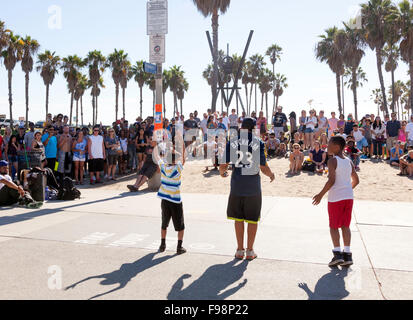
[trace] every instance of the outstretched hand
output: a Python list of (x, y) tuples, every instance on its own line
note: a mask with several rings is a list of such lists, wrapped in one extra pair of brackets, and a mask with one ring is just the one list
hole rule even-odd
[(323, 196), (320, 194), (318, 194), (313, 197), (313, 201), (312, 203), (313, 205), (317, 205), (320, 204), (321, 201)]

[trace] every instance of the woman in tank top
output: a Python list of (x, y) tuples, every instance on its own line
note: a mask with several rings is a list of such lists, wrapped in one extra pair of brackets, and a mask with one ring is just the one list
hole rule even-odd
[(42, 135), (41, 132), (37, 131), (34, 136), (34, 138), (31, 145), (31, 150), (37, 153), (37, 152), (40, 153), (40, 157), (39, 158), (40, 162), (39, 164), (42, 169), (44, 168), (46, 162), (45, 149), (45, 148), (41, 140)]

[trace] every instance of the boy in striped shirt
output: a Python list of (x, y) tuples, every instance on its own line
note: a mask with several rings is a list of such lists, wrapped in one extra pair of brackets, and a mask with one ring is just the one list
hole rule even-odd
[[(164, 252), (166, 249), (166, 241), (167, 229), (172, 218), (175, 230), (178, 232), (178, 237), (177, 254), (179, 255), (185, 253), (186, 251), (182, 246), (185, 226), (184, 223), (183, 206), (180, 194), (181, 175), (185, 161), (184, 151), (181, 156), (174, 148), (168, 152), (163, 159), (159, 157), (158, 150), (154, 150), (154, 157), (160, 168), (161, 174), (161, 186), (158, 192), (158, 197), (162, 200), (161, 204), (162, 214), (161, 239), (161, 244), (159, 248), (159, 252)], [(183, 148), (183, 141), (179, 141), (178, 144)]]

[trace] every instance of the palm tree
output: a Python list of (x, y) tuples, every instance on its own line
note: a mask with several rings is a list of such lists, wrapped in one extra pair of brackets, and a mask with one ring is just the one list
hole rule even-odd
[(147, 80), (146, 83), (146, 84), (152, 92), (153, 94), (153, 117), (155, 114), (155, 101), (156, 95), (155, 97), (156, 89), (156, 82), (155, 77), (152, 73)]
[[(413, 21), (413, 8), (411, 4), (407, 0), (403, 0), (399, 5), (401, 18), (401, 28), (402, 40), (400, 44), (400, 51), (402, 60), (409, 64), (409, 68), (410, 82), (410, 86), (409, 91), (412, 92), (413, 88)], [(413, 115), (413, 95), (409, 94), (410, 102), (410, 108)]]
[(78, 80), (78, 74), (81, 68), (83, 68), (86, 62), (76, 55), (70, 55), (62, 59), (62, 63), (61, 67), (64, 71), (64, 77), (66, 78), (68, 85), (68, 90), (71, 96), (70, 105), (70, 116), (69, 125), (72, 125), (73, 105), (74, 99), (74, 95)]
[(120, 83), (120, 85), (122, 89), (122, 93), (123, 111), (123, 119), (126, 119), (125, 100), (125, 94), (127, 86), (127, 82), (132, 78), (131, 65), (130, 61), (128, 60), (124, 60), (122, 64), (122, 75)]
[(4, 22), (0, 20), (0, 52), (1, 52), (3, 48), (7, 46), (8, 40), (8, 35), (5, 28), (5, 24)]
[(98, 88), (99, 82), (104, 71), (106, 66), (106, 57), (99, 51), (95, 50), (89, 52), (86, 58), (86, 64), (88, 65), (89, 71), (90, 84), (92, 88), (92, 100), (93, 118), (92, 122), (95, 126), (97, 117), (97, 96), (94, 94), (101, 91)]
[[(266, 52), (266, 56), (269, 56), (270, 58), (271, 63), (273, 67), (273, 74), (275, 74), (275, 63), (280, 60), (281, 60), (282, 48), (276, 44), (273, 44), (268, 48)], [(273, 110), (275, 106), (275, 97), (274, 95), (273, 104)]]
[(25, 87), (26, 109), (26, 127), (28, 127), (28, 123), (29, 101), (29, 75), (33, 70), (33, 55), (36, 54), (40, 46), (38, 42), (30, 37), (28, 35), (24, 40), (23, 50), (23, 54), (21, 64), (22, 69), (25, 74)]
[(173, 94), (174, 104), (174, 110), (178, 111), (177, 98), (177, 93), (179, 89), (183, 84), (184, 76), (184, 71), (182, 71), (180, 66), (174, 66), (170, 69), (171, 75), (170, 81), (170, 85), (169, 87)]
[[(258, 79), (261, 72), (266, 64), (263, 56), (259, 54), (254, 54), (256, 55), (251, 56), (249, 60), (251, 69), (251, 84), (255, 86), (255, 112), (257, 112), (257, 89)], [(250, 100), (251, 100), (252, 89), (251, 85)]]
[(170, 84), (170, 82), (171, 74), (169, 70), (163, 70), (162, 82), (162, 86), (163, 104), (163, 108), (164, 118), (166, 118), (166, 100), (165, 96)]
[(177, 94), (177, 99), (180, 100), (180, 113), (183, 114), (183, 104), (182, 102), (184, 98), (186, 92), (188, 91), (189, 85), (186, 79), (184, 78), (183, 77), (182, 82), (178, 87)]
[(95, 111), (94, 115), (93, 122), (95, 125), (97, 123), (98, 115), (98, 98), (101, 92), (101, 89), (99, 88), (105, 88), (105, 86), (103, 82), (103, 78), (101, 76), (97, 84), (97, 85), (92, 84), (90, 79), (88, 82), (88, 88), (91, 88), (92, 104), (92, 106), (96, 109), (93, 111)]
[(394, 45), (390, 46), (388, 43), (384, 48), (383, 51), (383, 55), (385, 59), (385, 68), (386, 72), (390, 72), (391, 73), (391, 77), (392, 83), (390, 92), (392, 96), (391, 105), (390, 107), (392, 111), (393, 113), (395, 109), (395, 101), (396, 103), (395, 96), (396, 98), (395, 89), (395, 77), (394, 75), (396, 70), (398, 66), (398, 61), (400, 58), (400, 50), (398, 46)]
[(85, 92), (88, 87), (89, 80), (86, 75), (82, 74), (83, 73), (78, 73), (78, 78), (77, 85), (75, 89), (74, 98), (76, 102), (76, 127), (78, 127), (79, 116), (78, 103), (80, 99), (81, 107), (81, 125), (83, 126), (84, 122), (83, 121), (83, 105), (82, 98)]
[(386, 43), (386, 34), (388, 34), (388, 30), (391, 26), (388, 20), (390, 16), (396, 8), (391, 0), (369, 0), (368, 3), (361, 4), (361, 9), (362, 25), (364, 32), (364, 38), (366, 42), (372, 50), (375, 50), (376, 54), (377, 66), (379, 78), (383, 99), (383, 107), (386, 113), (388, 113), (386, 94), (382, 70), (383, 58), (383, 49)]
[(60, 57), (55, 55), (55, 52), (51, 52), (47, 50), (45, 52), (38, 55), (38, 58), (36, 70), (38, 73), (39, 71), (41, 76), (46, 87), (46, 116), (49, 112), (48, 110), (49, 100), (49, 88), (53, 83), (56, 74), (57, 74), (60, 67)]
[(372, 90), (372, 93), (370, 97), (370, 98), (377, 106), (377, 115), (381, 114), (380, 113), (380, 111), (383, 106), (383, 99), (382, 92), (380, 88), (379, 88)]
[(253, 86), (252, 82), (251, 71), (251, 64), (248, 60), (243, 66), (242, 83), (244, 86), (245, 87), (246, 101), (247, 114), (249, 115), (250, 113), (250, 108), (251, 102), (248, 98), (248, 84), (252, 84), (250, 85)]
[(325, 30), (325, 35), (320, 35), (321, 40), (317, 43), (315, 51), (316, 58), (321, 62), (325, 62), (335, 74), (336, 76), (337, 96), (339, 113), (342, 114), (341, 89), (341, 77), (344, 73), (344, 67), (343, 58), (342, 54), (337, 46), (336, 37), (338, 31), (337, 27), (333, 27)]
[(211, 107), (213, 112), (217, 111), (216, 110), (216, 105), (218, 94), (217, 88), (218, 80), (218, 20), (219, 14), (224, 14), (228, 9), (230, 4), (230, 0), (193, 0), (193, 1), (197, 8), (201, 13), (205, 17), (212, 16), (212, 22), (213, 62), (213, 73), (211, 89), (212, 91), (212, 102)]
[(404, 93), (408, 90), (405, 84), (400, 80), (399, 80), (394, 83), (394, 87), (392, 86), (389, 87), (389, 92), (388, 90), (389, 95), (392, 99), (393, 102), (394, 100), (394, 107), (391, 111), (396, 112), (396, 107), (397, 109), (398, 119), (402, 119), (400, 117), (400, 105), (401, 99)]
[(261, 111), (263, 111), (264, 98), (265, 96), (266, 108), (266, 118), (268, 122), (268, 115), (269, 117), (268, 110), (268, 92), (272, 91), (272, 89), (274, 85), (275, 78), (273, 73), (267, 68), (265, 68), (261, 73), (259, 77), (259, 88), (261, 92), (262, 97), (261, 106)]
[(8, 72), (8, 84), (9, 100), (10, 122), (10, 126), (13, 127), (13, 117), (12, 108), (13, 104), (12, 95), (12, 73), (16, 65), (16, 63), (22, 59), (22, 52), (24, 43), (22, 39), (18, 35), (14, 35), (11, 31), (6, 31), (7, 35), (7, 42), (5, 46), (5, 50), (1, 51), (1, 56), (3, 59), (5, 67)]
[(345, 68), (344, 78), (345, 79), (344, 85), (349, 89), (353, 91), (354, 102), (355, 110), (355, 119), (358, 120), (357, 98), (357, 88), (362, 87), (364, 83), (368, 81), (366, 75), (366, 74), (360, 66), (355, 73), (353, 69), (354, 68), (348, 67)]
[(279, 97), (283, 95), (284, 91), (284, 89), (288, 88), (287, 79), (285, 75), (278, 73), (275, 75), (274, 82), (274, 87), (273, 94), (276, 98), (276, 105), (274, 109), (273, 107), (273, 113), (275, 112), (275, 108), (277, 108), (278, 107)]
[(142, 117), (143, 103), (143, 87), (148, 79), (149, 79), (149, 74), (144, 71), (144, 62), (142, 59), (141, 61), (137, 61), (135, 65), (133, 65), (131, 69), (133, 76), (134, 79), (138, 84), (140, 92), (140, 109), (139, 107), (140, 113), (140, 117)]
[[(362, 58), (365, 54), (363, 50), (365, 45), (362, 32), (358, 29), (353, 28), (349, 27), (352, 22), (351, 20), (349, 24), (343, 23), (345, 28), (344, 30), (339, 30), (336, 35), (336, 44), (342, 54), (343, 62), (347, 66), (351, 73), (351, 80), (352, 84), (350, 87), (353, 92), (354, 105), (355, 113), (355, 119), (358, 120), (357, 96), (358, 78), (358, 74), (359, 68)], [(361, 74), (364, 76), (365, 80), (365, 74)]]
[[(112, 72), (112, 78), (115, 84), (116, 91), (115, 94), (116, 98), (115, 105), (116, 120), (118, 120), (118, 109), (119, 91), (119, 87), (121, 83), (124, 79), (124, 74), (125, 68), (124, 64), (127, 59), (127, 55), (123, 50), (119, 50), (115, 49), (114, 52), (109, 55), (108, 59), (107, 66), (111, 68)], [(123, 82), (123, 86), (125, 83)]]

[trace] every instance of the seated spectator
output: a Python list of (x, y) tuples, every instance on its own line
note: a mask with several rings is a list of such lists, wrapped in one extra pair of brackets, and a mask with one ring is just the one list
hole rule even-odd
[(304, 160), (304, 154), (300, 149), (300, 145), (296, 143), (296, 144), (293, 145), (293, 149), (291, 153), (289, 158), (290, 162), (290, 172), (293, 174), (299, 173), (301, 171)]
[(344, 133), (344, 129), (343, 127), (339, 127), (338, 131), (339, 132), (334, 135), (337, 136), (342, 136), (345, 140), (347, 137), (348, 136)]
[(317, 139), (314, 143), (314, 149), (310, 151), (309, 156), (311, 160), (315, 163), (316, 167), (315, 172), (318, 173), (323, 173), (323, 172), (325, 168), (326, 156), (326, 152), (325, 152), (321, 149), (321, 145), (319, 141)]
[(275, 156), (278, 157), (285, 157), (285, 156), (287, 153), (287, 147), (286, 143), (280, 143), (280, 144), (277, 150), (276, 151)]
[(38, 208), (42, 206), (42, 202), (35, 202), (31, 197), (29, 193), (24, 191), (22, 187), (17, 185), (13, 182), (11, 178), (8, 174), (8, 162), (4, 160), (0, 160), (0, 206), (10, 206), (16, 204), (23, 205), (28, 208)]
[(320, 137), (320, 139), (321, 149), (325, 151), (326, 150), (327, 150), (328, 143), (327, 134), (323, 133), (322, 133)]
[(355, 167), (356, 171), (359, 171), (360, 157), (360, 156), (362, 153), (356, 146), (355, 148), (355, 143), (354, 139), (350, 139), (347, 143), (347, 147), (345, 149), (345, 153), (352, 161)]
[(403, 154), (403, 148), (400, 141), (397, 141), (395, 145), (390, 151), (390, 165), (393, 166), (399, 167), (400, 165), (400, 158)]
[(298, 144), (300, 145), (300, 149), (303, 150), (304, 141), (301, 138), (301, 136), (299, 132), (296, 132), (294, 135), (293, 139), (291, 139), (290, 146), (290, 150), (293, 151), (293, 146), (294, 144)]
[(409, 177), (413, 177), (413, 148), (410, 148), (407, 154), (401, 157), (400, 160), (400, 175), (408, 175)]
[(271, 133), (267, 142), (266, 143), (267, 153), (269, 158), (271, 158), (275, 156), (276, 152), (280, 145), (280, 140), (275, 137), (275, 133)]

